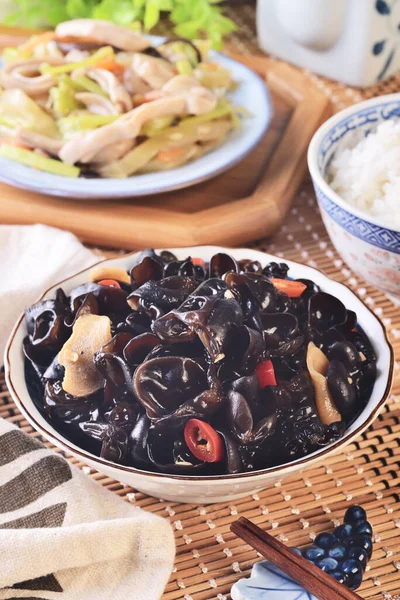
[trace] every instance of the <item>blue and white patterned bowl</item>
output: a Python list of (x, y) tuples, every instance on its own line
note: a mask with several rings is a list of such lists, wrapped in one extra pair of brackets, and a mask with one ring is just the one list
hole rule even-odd
[(330, 237), (338, 252), (353, 270), (364, 278), (367, 282), (400, 299), (400, 231), (390, 228), (378, 218), (359, 210), (346, 202), (330, 187), (325, 178), (328, 167), (336, 151), (341, 148), (347, 147), (376, 129), (379, 124), (387, 119), (400, 118), (400, 93), (379, 97), (357, 104), (340, 112), (332, 117), (319, 128), (312, 139), (308, 152), (308, 163), (322, 217)]
[(239, 581), (232, 586), (231, 595), (232, 600), (318, 600), (304, 588), (296, 583), (278, 568), (268, 561), (262, 561), (253, 566), (250, 577)]

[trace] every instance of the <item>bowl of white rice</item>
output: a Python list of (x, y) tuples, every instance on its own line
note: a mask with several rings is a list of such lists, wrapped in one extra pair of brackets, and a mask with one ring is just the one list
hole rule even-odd
[(312, 139), (308, 153), (308, 163), (323, 220), (332, 241), (339, 253), (352, 269), (369, 283), (400, 299), (400, 93), (375, 98), (355, 105), (336, 114), (322, 125)]

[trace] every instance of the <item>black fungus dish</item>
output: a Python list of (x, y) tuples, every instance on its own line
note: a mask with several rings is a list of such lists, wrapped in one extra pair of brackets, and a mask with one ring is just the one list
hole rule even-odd
[(198, 258), (179, 260), (167, 250), (159, 255), (149, 250), (142, 252), (129, 272), (113, 267), (99, 267), (91, 272), (91, 281), (72, 290), (68, 296), (59, 288), (54, 298), (41, 301), (26, 310), (27, 335), (24, 342), (26, 384), (36, 405), (54, 428), (82, 448), (111, 461), (149, 471), (200, 476), (248, 472), (282, 464), (304, 456), (340, 438), (350, 423), (360, 414), (370, 398), (376, 375), (376, 357), (371, 343), (357, 324), (357, 315), (310, 280), (290, 280), (287, 265), (271, 263), (264, 268), (255, 260), (237, 261), (223, 252), (213, 256), (209, 264)]

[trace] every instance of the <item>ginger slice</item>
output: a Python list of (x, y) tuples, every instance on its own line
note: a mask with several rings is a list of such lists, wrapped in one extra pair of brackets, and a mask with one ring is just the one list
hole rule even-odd
[(341, 415), (335, 405), (329, 392), (326, 376), (329, 362), (324, 353), (312, 342), (310, 342), (307, 349), (307, 355), (306, 359), (309, 372), (314, 386), (317, 411), (322, 423), (329, 425), (342, 419)]
[(62, 385), (64, 391), (76, 397), (82, 397), (90, 395), (102, 387), (103, 383), (103, 378), (100, 372), (96, 369), (93, 359), (94, 353), (111, 340), (112, 336), (111, 331), (111, 322), (109, 317), (91, 314), (84, 314), (75, 321), (71, 336), (64, 345), (59, 354), (59, 363), (65, 367), (65, 373)]
[(110, 266), (99, 266), (94, 268), (90, 272), (89, 277), (91, 282), (97, 282), (106, 279), (112, 279), (123, 283), (130, 284), (131, 282), (130, 276), (128, 274), (123, 268), (114, 267)]

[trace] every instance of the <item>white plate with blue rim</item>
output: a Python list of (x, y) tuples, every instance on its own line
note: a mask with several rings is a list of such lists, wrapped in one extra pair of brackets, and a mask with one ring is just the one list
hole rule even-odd
[[(137, 175), (124, 179), (96, 179), (72, 178), (50, 174), (26, 166), (2, 157), (0, 159), (0, 181), (25, 190), (51, 195), (87, 200), (104, 199), (115, 200), (167, 192), (195, 185), (222, 173), (242, 160), (259, 142), (265, 133), (272, 119), (273, 111), (271, 99), (265, 83), (255, 72), (236, 61), (218, 52), (210, 51), (210, 59), (231, 71), (233, 79), (240, 85), (228, 96), (233, 103), (245, 107), (253, 116), (241, 119), (240, 127), (231, 133), (220, 147), (192, 162), (170, 171)], [(163, 42), (164, 38), (149, 35), (153, 46)]]
[(295, 582), (279, 569), (268, 561), (262, 561), (253, 566), (250, 577), (242, 579), (233, 585), (231, 592), (231, 596), (232, 600), (317, 600), (317, 598), (307, 591), (301, 586)]

